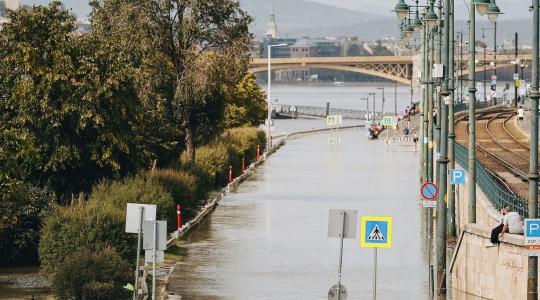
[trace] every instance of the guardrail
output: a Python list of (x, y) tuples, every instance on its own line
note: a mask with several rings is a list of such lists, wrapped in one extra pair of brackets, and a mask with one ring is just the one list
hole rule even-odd
[[(475, 161), (476, 175), (476, 180), (478, 185), (485, 194), (490, 202), (498, 209), (509, 206), (514, 211), (518, 212), (522, 216), (528, 216), (528, 205), (526, 200), (513, 193), (501, 184), (495, 175), (486, 168), (477, 160)], [(466, 169), (468, 168), (468, 149), (459, 143), (455, 143), (455, 156), (456, 162)]]
[[(284, 104), (280, 104), (275, 106), (277, 113), (298, 115), (316, 117), (326, 117), (326, 107), (301, 106), (301, 105), (296, 106), (292, 105)], [(365, 120), (366, 112), (365, 110), (344, 109), (340, 108), (335, 108), (329, 107), (329, 115), (342, 115), (343, 118), (352, 119)], [(380, 111), (375, 113), (380, 116), (381, 115)]]
[[(481, 109), (493, 106), (495, 106), (498, 104), (502, 104), (502, 101), (497, 102), (497, 100), (489, 100), (491, 101), (481, 102), (477, 101), (475, 107), (477, 109)], [(461, 103), (455, 103), (454, 106), (454, 111), (455, 113), (467, 110), (469, 106), (468, 107), (468, 103), (463, 102)]]

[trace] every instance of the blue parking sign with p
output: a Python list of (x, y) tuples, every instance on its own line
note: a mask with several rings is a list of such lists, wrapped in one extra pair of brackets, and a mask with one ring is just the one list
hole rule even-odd
[(540, 219), (526, 219), (525, 222), (525, 237), (528, 238), (540, 238)]
[(466, 184), (465, 183), (465, 170), (459, 169), (452, 169), (450, 170), (451, 184), (456, 185)]

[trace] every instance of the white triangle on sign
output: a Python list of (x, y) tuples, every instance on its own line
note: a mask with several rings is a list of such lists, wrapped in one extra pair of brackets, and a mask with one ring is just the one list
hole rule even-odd
[(368, 235), (368, 240), (385, 240), (385, 239), (381, 231), (380, 230), (378, 225), (376, 224), (373, 229), (369, 236)]

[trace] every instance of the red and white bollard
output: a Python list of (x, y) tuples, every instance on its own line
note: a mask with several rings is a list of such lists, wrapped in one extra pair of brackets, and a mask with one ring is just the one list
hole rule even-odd
[(243, 156), (242, 161), (242, 173), (246, 172), (245, 171), (245, 159)]
[(181, 207), (178, 203), (177, 207), (177, 229), (180, 229), (182, 226), (181, 208)]
[(229, 171), (228, 182), (231, 183), (232, 181), (232, 165), (229, 166)]
[(257, 162), (260, 158), (260, 144), (257, 144)]

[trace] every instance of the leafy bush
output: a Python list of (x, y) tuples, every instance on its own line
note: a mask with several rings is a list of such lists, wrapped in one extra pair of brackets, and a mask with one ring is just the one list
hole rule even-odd
[(127, 203), (157, 204), (157, 218), (161, 220), (166, 220), (170, 223), (175, 222), (176, 214), (176, 210), (174, 201), (171, 195), (167, 189), (159, 184), (157, 180), (140, 175), (137, 176), (129, 177), (119, 181), (110, 181), (102, 182), (95, 186), (89, 199), (90, 202), (96, 202), (98, 206), (101, 203), (109, 203), (121, 211), (125, 215)]
[(225, 183), (227, 178), (229, 163), (229, 151), (225, 144), (221, 142), (216, 141), (214, 142), (200, 147), (196, 149), (195, 166), (190, 166), (187, 157), (185, 153), (182, 155), (181, 160), (183, 166), (188, 166), (192, 169), (202, 169), (213, 179), (213, 186), (219, 186)]
[(256, 159), (257, 146), (259, 143), (261, 151), (263, 151), (265, 146), (265, 136), (264, 132), (254, 127), (243, 127), (239, 128), (235, 128), (226, 130), (223, 134), (221, 138), (223, 141), (229, 148), (232, 153), (232, 155), (236, 155), (240, 162), (243, 156), (245, 158), (246, 164)]
[(58, 267), (57, 271), (53, 276), (53, 290), (59, 299), (127, 299), (131, 293), (121, 287), (128, 282), (133, 281), (128, 263), (119, 256), (112, 247), (105, 247), (98, 250), (83, 249), (75, 252), (65, 259), (62, 265)]
[(135, 249), (136, 242), (135, 235), (125, 234), (125, 212), (106, 202), (90, 201), (74, 205), (70, 207), (58, 207), (45, 219), (44, 226), (41, 232), (41, 239), (39, 245), (39, 255), (42, 268), (47, 272), (55, 273), (63, 264), (65, 259), (73, 255), (73, 253), (82, 249), (91, 249), (108, 246), (114, 247), (120, 256), (129, 259), (135, 257), (136, 250)]
[(44, 217), (51, 209), (56, 200), (55, 194), (45, 188), (39, 188), (26, 184), (14, 183), (11, 185), (2, 185), (0, 191), (2, 195), (0, 199), (0, 266), (16, 264), (34, 264), (38, 262), (38, 256), (39, 232), (42, 226), (42, 222)]
[(150, 173), (149, 176), (160, 184), (170, 193), (176, 204), (180, 204), (182, 208), (182, 216), (184, 220), (192, 218), (195, 214), (198, 207), (205, 198), (198, 198), (198, 191), (200, 188), (197, 183), (197, 177), (183, 170), (165, 169), (159, 169)]

